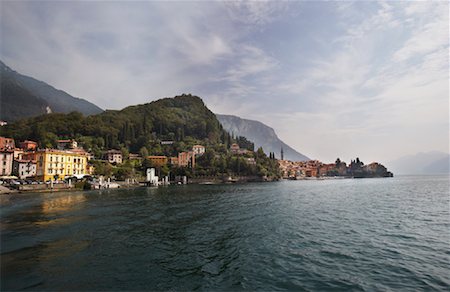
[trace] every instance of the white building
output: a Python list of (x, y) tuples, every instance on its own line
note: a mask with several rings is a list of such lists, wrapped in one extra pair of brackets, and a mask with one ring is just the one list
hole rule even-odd
[(195, 155), (202, 155), (204, 154), (206, 149), (205, 146), (199, 145), (194, 145), (192, 149), (192, 151), (193, 151)]
[(155, 168), (148, 168), (146, 172), (146, 180), (150, 185), (157, 186), (159, 183), (159, 177), (155, 175)]
[(34, 177), (36, 174), (36, 162), (31, 160), (14, 160), (12, 173), (17, 176), (21, 179), (25, 179), (30, 177)]
[(12, 150), (1, 150), (0, 153), (0, 176), (9, 176), (12, 174), (12, 170), (14, 155), (14, 151)]
[(112, 150), (108, 150), (106, 153), (105, 157), (108, 162), (112, 163), (121, 164), (122, 162), (122, 152), (118, 150), (114, 150), (114, 149)]

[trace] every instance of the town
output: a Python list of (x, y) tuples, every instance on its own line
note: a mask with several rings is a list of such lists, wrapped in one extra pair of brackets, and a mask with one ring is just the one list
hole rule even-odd
[[(75, 139), (62, 139), (56, 140), (57, 148), (39, 148), (37, 142), (28, 140), (16, 143), (14, 138), (0, 137), (0, 178), (5, 186), (22, 191), (57, 190), (76, 188), (116, 188), (124, 186), (141, 185), (154, 185), (174, 183), (187, 183), (188, 176), (192, 181), (199, 182), (213, 178), (201, 172), (202, 168), (195, 162), (207, 153), (205, 146), (196, 144), (187, 151), (178, 152), (178, 156), (148, 155), (148, 149), (141, 149), (140, 153), (130, 153), (125, 149), (120, 150), (110, 149), (103, 152), (101, 157), (97, 157), (92, 153), (86, 150)], [(228, 155), (237, 162), (237, 172), (227, 172), (225, 181), (223, 172), (220, 181), (235, 182), (249, 173), (246, 169), (256, 169), (256, 157), (258, 153), (251, 150), (241, 148), (237, 143), (232, 143), (227, 151)], [(160, 141), (161, 146), (172, 147), (175, 141)], [(258, 157), (262, 159), (266, 156), (260, 149)], [(210, 160), (219, 159), (221, 155), (215, 154)], [(239, 141), (249, 142), (240, 137)], [(199, 173), (195, 174), (196, 169)]]
[[(125, 163), (124, 152), (114, 149), (107, 150), (102, 157), (96, 157), (79, 145), (76, 140), (72, 139), (57, 140), (57, 149), (39, 149), (37, 142), (26, 140), (19, 143), (18, 148), (13, 138), (0, 137), (0, 178), (17, 185), (22, 184), (28, 184), (51, 183), (53, 189), (58, 184), (67, 184), (69, 180), (75, 181), (96, 175), (107, 175), (107, 173), (99, 173), (95, 171), (95, 165), (101, 163), (107, 163), (113, 166), (117, 166)], [(128, 153), (127, 156), (128, 161), (135, 162), (135, 165), (141, 164), (144, 158), (150, 163), (149, 165), (156, 168), (162, 167), (170, 163), (171, 166), (195, 168), (195, 159), (205, 153), (205, 147), (201, 145), (194, 145), (191, 151), (180, 152), (177, 157), (155, 156), (150, 155), (143, 157), (139, 154)], [(161, 144), (170, 144), (170, 141), (165, 141)], [(67, 189), (71, 186), (66, 185)]]
[(335, 163), (326, 164), (317, 160), (313, 160), (296, 162), (285, 160), (280, 160), (279, 163), (282, 178), (293, 180), (315, 178), (358, 178), (381, 177), (391, 177), (394, 175), (387, 170), (385, 166), (377, 162), (373, 162), (367, 165), (365, 165), (359, 158), (353, 159), (349, 165), (337, 158)]
[[(237, 171), (222, 173), (219, 180), (211, 175), (196, 175), (195, 170), (199, 171), (201, 167), (196, 167), (196, 160), (205, 161), (206, 146), (195, 144), (187, 151), (178, 152), (178, 156), (148, 155), (147, 149), (142, 149), (141, 153), (130, 153), (126, 150), (110, 149), (103, 152), (101, 157), (97, 157), (92, 153), (86, 150), (75, 139), (62, 139), (56, 140), (56, 148), (39, 148), (37, 142), (28, 140), (16, 144), (14, 138), (0, 137), (0, 177), (7, 187), (23, 191), (58, 190), (76, 188), (115, 188), (136, 185), (156, 185), (174, 183), (187, 183), (188, 179), (193, 182), (225, 182), (248, 181), (246, 169), (256, 168), (258, 158), (266, 157), (261, 148), (257, 151), (241, 148), (238, 143), (232, 143), (227, 151), (237, 162)], [(326, 164), (317, 160), (301, 161), (295, 162), (283, 159), (283, 152), (281, 148), (281, 159), (277, 160), (274, 153), (269, 153), (269, 160), (274, 162), (277, 166), (280, 178), (295, 180), (301, 179), (334, 178), (390, 177), (394, 175), (383, 166), (376, 162), (366, 165), (357, 158), (348, 165), (338, 158), (334, 163)], [(162, 146), (172, 146), (175, 141), (159, 141)], [(215, 154), (213, 158), (209, 155), (210, 160), (219, 159), (221, 155)], [(237, 141), (243, 141), (248, 144), (244, 138), (240, 137)], [(246, 177), (240, 180), (241, 173)], [(265, 176), (262, 180), (269, 180)]]

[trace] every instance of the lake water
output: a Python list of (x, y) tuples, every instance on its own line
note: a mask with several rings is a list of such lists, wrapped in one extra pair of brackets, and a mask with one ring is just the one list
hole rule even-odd
[(405, 290), (450, 290), (450, 249), (449, 176), (430, 176), (420, 177), (406, 176), (393, 178), (308, 181), (288, 181), (235, 185), (195, 185), (137, 189), (45, 194), (0, 195), (1, 211), (1, 290), (183, 290), (360, 290)]

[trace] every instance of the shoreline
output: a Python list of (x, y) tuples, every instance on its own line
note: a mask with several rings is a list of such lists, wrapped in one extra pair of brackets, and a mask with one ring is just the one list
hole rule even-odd
[[(187, 185), (222, 185), (237, 184), (258, 183), (282, 181), (313, 181), (332, 180), (355, 179), (364, 179), (357, 177), (316, 177), (294, 178), (266, 179), (254, 177), (238, 177), (240, 178), (226, 179), (228, 180), (217, 178), (197, 178), (189, 179)], [(127, 184), (123, 181), (118, 181), (116, 183), (120, 186), (116, 188), (88, 189), (78, 188), (73, 187), (69, 188), (65, 188), (61, 187), (57, 188), (45, 188), (41, 189), (37, 188), (17, 189), (11, 189), (4, 186), (0, 185), (0, 195), (8, 195), (34, 193), (48, 193), (71, 192), (83, 191), (104, 190), (126, 189), (145, 188), (151, 188), (167, 186), (173, 186), (184, 185), (172, 181), (169, 185), (149, 186), (144, 183), (132, 184)], [(378, 178), (391, 178), (389, 177), (365, 177), (365, 179)]]

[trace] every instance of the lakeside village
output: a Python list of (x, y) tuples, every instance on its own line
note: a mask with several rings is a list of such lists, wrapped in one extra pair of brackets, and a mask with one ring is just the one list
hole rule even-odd
[[(325, 164), (316, 160), (295, 162), (283, 159), (283, 150), (281, 149), (281, 159), (277, 160), (274, 153), (270, 153), (269, 158), (264, 154), (261, 147), (256, 151), (242, 148), (236, 143), (231, 144), (227, 151), (230, 156), (235, 158), (237, 173), (222, 172), (217, 173), (213, 176), (194, 172), (199, 169), (196, 164), (197, 161), (216, 159), (220, 156), (210, 157), (204, 145), (193, 145), (189, 151), (179, 152), (177, 156), (171, 157), (160, 155), (147, 155), (144, 150), (139, 154), (129, 153), (125, 150), (110, 149), (105, 151), (102, 157), (94, 157), (93, 153), (87, 151), (73, 139), (56, 140), (56, 149), (50, 148), (39, 149), (37, 142), (27, 140), (20, 142), (18, 148), (13, 138), (0, 137), (0, 171), (1, 193), (7, 193), (17, 191), (52, 191), (72, 189), (99, 189), (138, 186), (154, 186), (171, 184), (202, 183), (226, 183), (256, 181), (269, 181), (282, 179), (317, 179), (329, 177), (353, 178), (374, 177), (390, 177), (394, 176), (384, 166), (375, 162), (365, 166), (358, 158), (347, 165), (338, 158), (335, 163)], [(263, 173), (259, 175), (248, 175), (256, 172), (258, 158), (264, 157), (278, 169), (278, 175), (269, 177)], [(174, 141), (160, 141), (161, 145), (172, 145)]]

